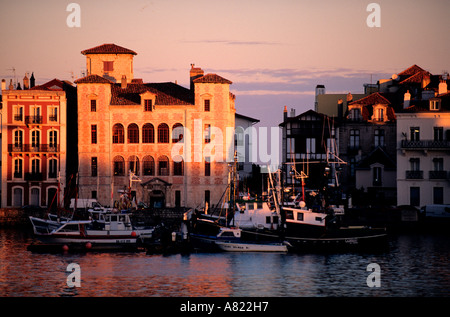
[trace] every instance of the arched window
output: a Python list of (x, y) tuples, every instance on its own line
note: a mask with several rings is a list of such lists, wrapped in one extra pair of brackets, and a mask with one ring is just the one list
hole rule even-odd
[(133, 123), (128, 126), (128, 143), (139, 143), (139, 129), (137, 125)]
[(30, 191), (30, 205), (36, 206), (40, 206), (40, 188), (36, 187), (32, 187)]
[(143, 175), (150, 176), (154, 176), (155, 174), (155, 162), (152, 156), (148, 155), (143, 158)]
[(50, 130), (49, 133), (48, 140), (48, 144), (49, 148), (53, 149), (53, 151), (56, 151), (56, 149), (58, 142), (58, 134), (57, 130)]
[(56, 159), (52, 158), (48, 160), (48, 178), (57, 178), (57, 165), (58, 161)]
[(120, 143), (124, 144), (124, 129), (123, 125), (118, 123), (113, 126), (113, 138), (112, 142), (117, 144)]
[(14, 141), (13, 139), (14, 145), (14, 151), (22, 151), (23, 141), (23, 130), (20, 130), (16, 129), (13, 134), (14, 136)]
[(142, 142), (145, 143), (154, 143), (154, 127), (151, 123), (147, 123), (143, 126), (142, 131)]
[(170, 175), (169, 166), (169, 158), (168, 160), (167, 156), (160, 156), (158, 159), (158, 175), (161, 176), (168, 176)]
[(113, 160), (113, 164), (114, 176), (124, 176), (125, 174), (125, 162), (123, 157), (121, 156), (115, 156)]
[(31, 133), (31, 143), (32, 151), (39, 151), (40, 141), (40, 130), (32, 130)]
[(169, 143), (169, 127), (167, 124), (163, 123), (161, 123), (158, 127), (158, 143)]
[(39, 174), (41, 169), (40, 167), (41, 161), (41, 160), (37, 158), (33, 158), (32, 160), (31, 158), (31, 173), (34, 174)]
[(129, 164), (128, 165), (130, 171), (136, 175), (139, 175), (140, 173), (140, 169), (139, 158), (135, 155), (131, 156), (128, 159)]
[(177, 123), (173, 125), (172, 132), (172, 143), (176, 143), (182, 140), (183, 139), (184, 131), (183, 125), (181, 123)]
[(13, 187), (13, 197), (12, 202), (13, 200), (13, 206), (16, 207), (22, 207), (23, 205), (23, 188), (21, 187)]
[(173, 158), (173, 175), (176, 176), (183, 176), (184, 174), (184, 165), (183, 158), (179, 155), (178, 155)]
[(23, 176), (23, 159), (18, 157), (14, 159), (14, 173), (13, 177), (16, 178), (22, 178)]

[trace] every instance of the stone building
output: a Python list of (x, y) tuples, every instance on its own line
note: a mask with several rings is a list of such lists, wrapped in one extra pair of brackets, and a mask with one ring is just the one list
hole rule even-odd
[(216, 74), (205, 74), (202, 69), (191, 65), (189, 90), (175, 83), (144, 83), (142, 79), (135, 79), (133, 73), (133, 57), (138, 53), (114, 44), (104, 44), (81, 52), (86, 58), (88, 76), (76, 80), (78, 97), (79, 198), (95, 198), (105, 205), (111, 205), (120, 200), (121, 193), (128, 190), (137, 202), (143, 202), (151, 206), (172, 207), (194, 207), (218, 203), (226, 188), (228, 180), (228, 161), (233, 161), (235, 113), (235, 97), (230, 91), (230, 81)]

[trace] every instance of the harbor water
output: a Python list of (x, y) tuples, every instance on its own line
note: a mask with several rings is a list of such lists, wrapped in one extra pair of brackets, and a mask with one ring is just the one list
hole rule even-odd
[[(0, 228), (0, 296), (5, 297), (327, 297), (331, 296), (362, 297), (443, 297), (450, 295), (450, 236), (441, 234), (401, 234), (392, 236), (388, 250), (375, 253), (305, 254), (277, 253), (198, 253), (165, 255), (140, 252), (36, 253), (27, 250), (27, 246), (34, 241), (32, 234), (24, 230)], [(71, 262), (79, 266), (79, 286), (69, 285), (68, 278), (72, 271), (66, 271)], [(372, 269), (374, 264), (379, 270)]]

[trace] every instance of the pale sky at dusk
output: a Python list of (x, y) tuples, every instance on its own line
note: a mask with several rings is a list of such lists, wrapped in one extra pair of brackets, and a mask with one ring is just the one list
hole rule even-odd
[[(134, 59), (134, 76), (148, 82), (178, 81), (183, 87), (189, 87), (189, 71), (191, 62), (208, 73), (215, 73), (232, 81), (231, 90), (236, 96), (236, 107), (238, 112), (261, 120), (261, 126), (276, 126), (281, 122), (283, 106), (297, 109), (297, 114), (313, 108), (315, 85), (324, 84), (328, 93), (361, 93), (365, 83), (373, 82), (390, 76), (416, 64), (434, 74), (450, 71), (450, 23), (448, 17), (450, 10), (450, 0), (367, 0), (314, 1), (306, 0), (239, 0), (215, 1), (195, 0), (120, 0), (82, 0), (74, 1), (51, 0), (29, 1), (20, 0), (8, 1), (2, 0), (0, 6), (0, 34), (2, 41), (0, 60), (0, 77), (8, 80), (13, 77), (12, 67), (16, 68), (16, 78), (21, 81), (26, 72), (34, 72), (37, 85), (54, 78), (72, 80), (72, 75), (78, 79), (85, 68), (85, 58), (80, 51), (106, 43), (113, 43), (133, 50), (139, 54)], [(69, 14), (65, 8), (72, 1), (81, 6), (81, 27), (68, 28), (66, 21)], [(369, 14), (366, 9), (370, 2), (379, 3), (381, 10), (381, 27), (368, 28), (366, 21)]]

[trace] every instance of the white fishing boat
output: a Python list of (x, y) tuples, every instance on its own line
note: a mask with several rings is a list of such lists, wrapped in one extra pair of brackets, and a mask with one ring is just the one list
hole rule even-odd
[(224, 251), (235, 252), (287, 252), (288, 250), (287, 245), (282, 243), (269, 243), (271, 242), (264, 243), (237, 241), (215, 241), (215, 243), (220, 249)]
[(67, 245), (75, 244), (84, 245), (88, 248), (105, 248), (129, 246), (134, 246), (141, 239), (151, 236), (153, 229), (138, 230), (132, 226), (130, 219), (129, 214), (108, 213), (100, 212), (93, 213), (91, 219), (87, 220), (71, 220), (60, 224), (60, 226), (52, 230), (43, 230), (41, 224), (38, 220), (30, 218), (35, 236), (41, 241), (48, 244)]

